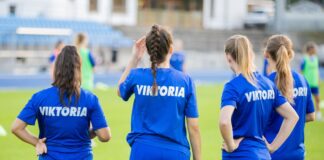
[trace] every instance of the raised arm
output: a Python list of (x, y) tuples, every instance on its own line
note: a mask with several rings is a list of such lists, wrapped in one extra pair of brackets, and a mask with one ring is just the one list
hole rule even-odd
[[(132, 57), (125, 69), (118, 82), (118, 86), (125, 81), (125, 80), (129, 74), (131, 70), (131, 69), (136, 68), (138, 64), (142, 58), (146, 50), (145, 43), (145, 36), (136, 41), (136, 42), (133, 47), (132, 52)], [(119, 96), (120, 96), (119, 86), (117, 90), (118, 97)]]

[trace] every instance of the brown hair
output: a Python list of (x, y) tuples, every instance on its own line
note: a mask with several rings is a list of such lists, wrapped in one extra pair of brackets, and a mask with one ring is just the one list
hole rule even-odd
[(62, 50), (60, 54), (58, 56), (55, 62), (54, 75), (54, 82), (51, 84), (59, 88), (60, 101), (62, 105), (66, 105), (64, 99), (66, 96), (69, 100), (67, 105), (70, 105), (73, 96), (75, 96), (75, 102), (76, 104), (80, 96), (81, 76), (81, 62), (80, 57), (75, 46), (65, 46)]
[(171, 44), (173, 43), (172, 40), (171, 34), (167, 31), (161, 27), (157, 25), (153, 25), (150, 32), (147, 34), (146, 39), (146, 46), (148, 53), (150, 57), (153, 80), (152, 93), (156, 94), (157, 90), (157, 84), (156, 80), (157, 68), (158, 64), (162, 63), (165, 59), (170, 50)]
[(83, 44), (87, 39), (87, 38), (86, 34), (82, 33), (78, 33), (76, 36), (75, 40), (75, 44), (78, 50), (81, 50), (79, 49), (84, 46), (81, 46), (85, 44)]
[(293, 79), (291, 72), (290, 63), (291, 60), (294, 56), (294, 52), (292, 48), (292, 43), (290, 39), (287, 36), (283, 35), (272, 35), (267, 42), (266, 51), (270, 55), (271, 59), (275, 61), (276, 62), (276, 66), (275, 66), (277, 71), (276, 80), (276, 84), (278, 88), (281, 92), (284, 97), (291, 103), (294, 103), (293, 96), (293, 88), (294, 84)]
[(305, 52), (308, 52), (312, 49), (316, 49), (316, 43), (311, 41), (309, 43), (308, 41), (304, 47)]
[(229, 38), (225, 43), (225, 54), (229, 54), (238, 65), (240, 67), (242, 74), (247, 80), (249, 82), (254, 85), (254, 78), (253, 71), (255, 70), (254, 59), (254, 53), (252, 49), (252, 45), (247, 37), (242, 35), (234, 35)]

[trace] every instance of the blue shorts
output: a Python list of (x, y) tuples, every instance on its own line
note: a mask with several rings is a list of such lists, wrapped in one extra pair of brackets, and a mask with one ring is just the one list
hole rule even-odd
[(317, 95), (315, 96), (319, 95), (319, 87), (311, 87), (310, 90), (311, 88), (311, 92), (313, 95)]
[(168, 149), (147, 144), (136, 141), (132, 146), (131, 149), (130, 160), (190, 160), (190, 156), (189, 156), (182, 152), (175, 150)]
[(45, 154), (38, 156), (38, 160), (77, 160), (93, 160), (93, 157), (92, 152), (87, 152), (73, 153), (69, 153), (55, 152), (51, 151), (46, 154)]
[(255, 145), (255, 142), (251, 141), (250, 139), (246, 138), (247, 139), (243, 139), (239, 145), (239, 147), (233, 152), (229, 153), (224, 150), (222, 150), (222, 160), (271, 160), (271, 157), (269, 152), (264, 143), (264, 146)]

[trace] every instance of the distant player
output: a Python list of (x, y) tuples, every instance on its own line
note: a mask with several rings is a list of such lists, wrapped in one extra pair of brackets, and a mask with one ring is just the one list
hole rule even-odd
[(179, 71), (184, 72), (185, 72), (185, 53), (181, 50), (183, 50), (183, 42), (179, 39), (175, 41), (175, 49), (171, 57), (170, 62), (171, 67)]
[(301, 71), (303, 75), (304, 75), (310, 86), (312, 95), (314, 96), (316, 113), (316, 119), (318, 120), (322, 120), (322, 115), (320, 109), (320, 101), (319, 84), (320, 80), (319, 73), (319, 62), (316, 51), (316, 44), (313, 42), (308, 42), (305, 47), (306, 53), (304, 56), (304, 58), (301, 64)]
[(75, 44), (81, 57), (82, 65), (82, 82), (81, 87), (87, 90), (92, 91), (94, 88), (94, 68), (96, 65), (95, 60), (92, 54), (88, 48), (87, 47), (88, 43), (88, 39), (86, 35), (82, 33), (80, 33), (76, 36), (75, 43)]
[[(19, 114), (12, 127), (12, 132), (23, 141), (36, 147), (36, 152), (40, 160), (93, 160), (91, 144), (91, 139), (98, 136), (99, 141), (106, 142), (111, 138), (110, 131), (107, 125), (104, 114), (100, 105), (97, 97), (93, 94), (80, 88), (81, 78), (81, 62), (80, 57), (75, 47), (71, 46), (66, 46), (58, 56), (55, 62), (54, 79), (53, 86), (36, 93), (32, 97)], [(26, 130), (27, 125), (34, 125), (37, 118), (39, 129), (39, 134), (38, 138)]]
[[(170, 67), (170, 60), (172, 52), (172, 39), (170, 33), (158, 25), (153, 25), (147, 36), (138, 40), (133, 48), (133, 56), (121, 77), (119, 83), (119, 88), (118, 93), (122, 99), (127, 101), (133, 93), (135, 97), (133, 106), (131, 126), (131, 131), (126, 138), (131, 148), (130, 160), (190, 160), (190, 147), (187, 138), (187, 128), (189, 133), (189, 138), (192, 149), (193, 156), (193, 160), (200, 160), (201, 156), (200, 133), (198, 123), (198, 113), (194, 83), (192, 79), (187, 75)], [(136, 68), (147, 49), (151, 63), (151, 68)]]
[(55, 59), (56, 59), (58, 55), (61, 51), (65, 45), (64, 45), (63, 41), (59, 40), (55, 45), (55, 47), (49, 58), (50, 66), (50, 73), (52, 80), (54, 76), (54, 74), (53, 76), (54, 70)]
[[(234, 35), (227, 40), (225, 44), (225, 50), (227, 61), (231, 69), (236, 73), (237, 77), (226, 83), (222, 94), (221, 103), (220, 119), (219, 124), (222, 137), (224, 141), (223, 145), (222, 160), (239, 160), (243, 159), (250, 160), (270, 160), (271, 158), (269, 152), (273, 152), (277, 150), (289, 136), (295, 125), (298, 119), (298, 116), (292, 107), (280, 93), (274, 84), (268, 79), (255, 71), (254, 62), (253, 63), (254, 55), (250, 42), (247, 37), (240, 35)], [(267, 145), (263, 139), (264, 132), (273, 110), (279, 113), (285, 119), (280, 130), (272, 143)]]
[[(289, 137), (281, 147), (271, 155), (273, 160), (303, 160), (305, 155), (304, 132), (305, 122), (314, 121), (315, 119), (314, 106), (312, 100), (311, 91), (309, 86), (305, 78), (301, 75), (294, 71), (291, 71), (290, 62), (294, 56), (294, 52), (292, 48), (292, 43), (290, 39), (286, 36), (282, 35), (274, 35), (269, 38), (265, 51), (265, 55), (269, 62), (270, 66), (275, 67), (270, 70), (275, 71), (268, 76), (276, 85), (284, 97), (288, 100), (295, 110), (299, 116), (299, 120), (296, 125), (294, 129)], [(274, 113), (265, 134), (266, 139), (271, 143), (276, 136), (280, 129), (282, 123), (284, 119), (277, 113)]]

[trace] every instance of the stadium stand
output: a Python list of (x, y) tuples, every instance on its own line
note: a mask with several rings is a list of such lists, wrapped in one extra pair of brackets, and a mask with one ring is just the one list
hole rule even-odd
[(30, 48), (32, 49), (40, 47), (47, 48), (53, 46), (58, 40), (62, 40), (66, 43), (73, 43), (73, 39), (75, 34), (79, 32), (83, 32), (87, 34), (89, 38), (90, 45), (93, 47), (127, 47), (131, 46), (132, 42), (130, 39), (123, 35), (123, 33), (109, 26), (102, 24), (94, 22), (82, 21), (76, 21), (54, 20), (40, 18), (34, 19), (25, 18), (17, 17), (9, 17), (0, 17), (0, 45), (5, 48), (19, 47)]

